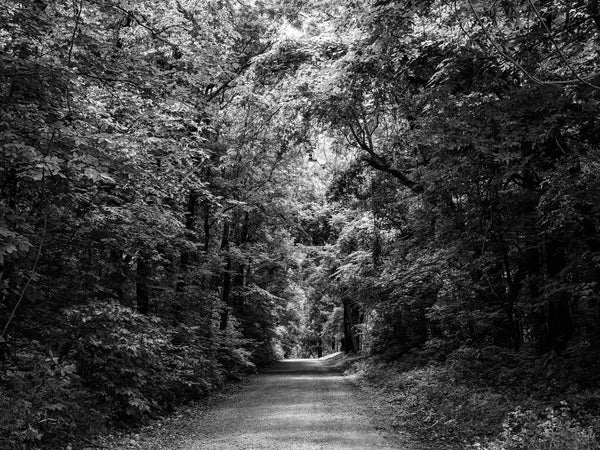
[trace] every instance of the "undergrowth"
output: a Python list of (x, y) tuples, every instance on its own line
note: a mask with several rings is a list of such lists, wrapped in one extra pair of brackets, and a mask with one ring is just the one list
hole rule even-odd
[(349, 359), (342, 369), (355, 375), (358, 382), (366, 383), (376, 388), (391, 407), (392, 414), (388, 421), (394, 429), (408, 431), (432, 448), (496, 450), (588, 450), (600, 448), (600, 391), (597, 383), (598, 371), (596, 355), (574, 352), (564, 356), (538, 357), (517, 353), (494, 347), (478, 348), (463, 347), (449, 354), (443, 361), (433, 359), (424, 352), (411, 354), (392, 362), (375, 357)]
[(71, 307), (64, 311), (63, 328), (51, 330), (56, 342), (64, 343), (53, 349), (36, 341), (24, 340), (14, 344), (13, 361), (0, 376), (0, 449), (55, 449), (78, 444), (108, 429), (136, 425), (158, 415), (170, 412), (177, 406), (201, 398), (222, 387), (227, 380), (237, 379), (255, 370), (242, 341), (235, 334), (207, 337), (203, 329), (181, 325), (174, 327), (168, 326), (160, 319), (139, 314), (128, 308), (112, 303)]

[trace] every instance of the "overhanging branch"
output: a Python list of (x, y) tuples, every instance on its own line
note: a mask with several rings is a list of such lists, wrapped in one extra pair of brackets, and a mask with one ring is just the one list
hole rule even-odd
[(403, 185), (408, 188), (416, 194), (420, 194), (424, 192), (423, 186), (407, 177), (403, 172), (390, 166), (387, 162), (382, 159), (381, 157), (377, 156), (376, 157), (364, 155), (361, 159), (374, 169), (387, 173), (393, 176)]

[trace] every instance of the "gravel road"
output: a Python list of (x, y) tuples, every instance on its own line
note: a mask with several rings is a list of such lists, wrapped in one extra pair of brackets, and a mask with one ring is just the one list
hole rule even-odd
[(163, 431), (149, 440), (135, 443), (137, 448), (166, 450), (253, 449), (362, 449), (408, 449), (376, 429), (370, 422), (368, 409), (353, 386), (340, 375), (330, 370), (324, 361), (311, 359), (279, 361), (247, 383), (245, 387), (212, 407), (202, 409), (195, 414), (174, 434)]

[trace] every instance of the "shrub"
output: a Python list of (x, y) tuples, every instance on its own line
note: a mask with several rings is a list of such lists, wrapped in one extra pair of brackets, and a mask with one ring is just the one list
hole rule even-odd
[[(583, 450), (600, 448), (598, 437), (600, 426), (600, 395), (596, 386), (588, 387), (597, 375), (593, 373), (584, 376), (584, 367), (573, 363), (582, 359), (566, 356), (546, 355), (542, 364), (539, 355), (516, 352), (491, 346), (479, 348), (463, 346), (448, 354), (443, 364), (427, 361), (427, 350), (406, 355), (393, 363), (371, 358), (353, 360), (352, 364), (358, 378), (376, 385), (386, 396), (393, 412), (393, 426), (409, 430), (415, 435), (439, 448), (476, 448), (488, 450)], [(560, 394), (569, 399), (569, 404), (561, 403), (559, 407), (543, 409), (546, 404), (559, 404)]]
[(74, 307), (65, 312), (69, 320), (71, 336), (74, 340), (71, 356), (86, 387), (93, 392), (98, 403), (107, 409), (112, 420), (117, 421), (136, 422), (154, 413), (168, 411), (177, 405), (200, 397), (222, 385), (227, 376), (237, 377), (253, 368), (245, 352), (237, 349), (233, 338), (217, 342), (209, 341), (197, 328), (180, 325), (176, 328), (165, 326), (160, 319), (142, 315), (118, 304), (105, 303)]
[(562, 402), (559, 408), (547, 408), (542, 415), (529, 410), (522, 410), (518, 408), (508, 414), (503, 424), (503, 431), (497, 439), (486, 444), (475, 444), (473, 448), (485, 450), (592, 450), (600, 448), (600, 443), (591, 426), (585, 427), (574, 417), (573, 413), (566, 403)]
[(18, 353), (21, 363), (20, 369), (9, 368), (5, 373), (0, 374), (0, 449), (16, 449), (45, 447), (58, 448), (58, 443), (71, 441), (76, 433), (86, 433), (102, 431), (103, 417), (94, 407), (91, 395), (82, 386), (81, 380), (75, 372), (75, 366), (52, 355), (47, 355), (37, 341), (27, 344), (27, 351)]
[[(250, 353), (242, 348), (248, 344), (233, 330), (208, 338), (201, 327), (169, 326), (156, 317), (144, 316), (116, 303), (98, 303), (74, 306), (64, 311), (63, 326), (47, 329), (47, 346), (42, 346), (38, 341), (29, 339), (13, 342), (13, 365), (0, 375), (0, 449), (55, 449), (80, 441), (82, 436), (87, 438), (111, 426), (135, 425), (150, 417), (169, 412), (176, 406), (202, 397), (223, 385), (227, 379), (238, 379), (254, 370), (254, 365), (249, 361)], [(55, 345), (59, 348), (54, 351), (48, 349)]]
[(461, 443), (470, 441), (473, 436), (495, 436), (500, 430), (500, 424), (509, 407), (504, 397), (490, 389), (482, 387), (476, 388), (470, 384), (459, 381), (450, 367), (437, 364), (422, 366), (420, 358), (416, 357), (409, 362), (402, 360), (392, 364), (384, 364), (366, 360), (359, 361), (356, 365), (359, 377), (376, 384), (384, 391), (394, 411), (393, 427), (408, 429), (425, 440), (434, 442)]

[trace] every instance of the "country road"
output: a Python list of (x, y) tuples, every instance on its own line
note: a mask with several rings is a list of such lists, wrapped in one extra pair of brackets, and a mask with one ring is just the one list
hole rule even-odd
[(379, 432), (370, 422), (368, 409), (360, 399), (355, 389), (343, 376), (330, 370), (325, 361), (309, 359), (279, 361), (252, 379), (245, 388), (215, 405), (198, 413), (175, 436), (171, 436), (168, 443), (152, 440), (138, 443), (138, 448), (168, 450), (249, 449), (398, 449), (408, 450), (408, 448), (393, 441), (392, 437)]

